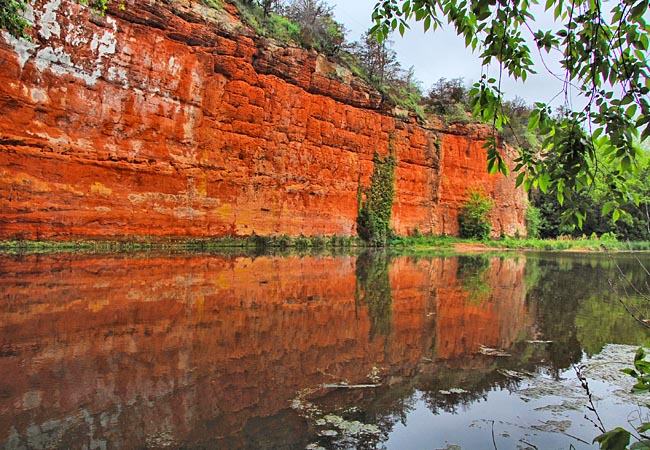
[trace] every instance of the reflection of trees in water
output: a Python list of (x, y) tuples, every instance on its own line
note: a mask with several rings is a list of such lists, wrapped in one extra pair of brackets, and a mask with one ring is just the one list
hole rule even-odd
[[(609, 280), (615, 276), (616, 268), (613, 261), (602, 255), (591, 255), (579, 256), (573, 255), (564, 257), (542, 258), (528, 257), (527, 262), (527, 279), (535, 279), (535, 284), (529, 286), (527, 300), (536, 303), (539, 311), (538, 328), (544, 339), (551, 340), (549, 363), (553, 372), (557, 373), (581, 359), (583, 351), (590, 355), (600, 352), (606, 343), (618, 343), (637, 344), (647, 338), (647, 332), (627, 315), (610, 285)], [(618, 263), (631, 280), (644, 283), (646, 275), (636, 261), (631, 258), (616, 256)]]
[(359, 305), (367, 305), (370, 322), (370, 339), (373, 340), (378, 335), (388, 336), (391, 332), (392, 320), (392, 296), (389, 273), (390, 265), (390, 258), (385, 252), (373, 251), (366, 251), (357, 258), (355, 271), (356, 279), (355, 302)]
[(317, 440), (320, 445), (328, 449), (345, 449), (368, 450), (382, 448), (381, 443), (386, 441), (397, 423), (406, 424), (407, 415), (414, 409), (417, 398), (410, 382), (406, 382), (390, 386), (385, 385), (372, 389), (341, 389), (330, 392), (324, 397), (316, 401), (322, 410), (340, 417), (346, 421), (374, 425), (379, 429), (379, 433), (375, 435), (367, 435), (342, 432), (336, 436), (321, 436)]
[(443, 368), (422, 378), (417, 388), (422, 392), (421, 396), (427, 407), (433, 414), (446, 413), (455, 414), (475, 402), (486, 399), (489, 392), (495, 388), (513, 390), (518, 388), (520, 381), (516, 379), (508, 378), (492, 368), (485, 370), (466, 370)]
[(492, 292), (492, 289), (489, 283), (489, 277), (490, 259), (487, 255), (481, 254), (476, 255), (464, 255), (458, 256), (458, 264), (457, 277), (461, 284), (462, 288), (468, 295), (468, 299), (473, 302), (480, 303), (489, 298)]
[[(561, 371), (580, 360), (582, 353), (575, 329), (575, 319), (578, 306), (576, 299), (583, 298), (587, 283), (578, 282), (577, 274), (562, 268), (563, 262), (543, 259), (537, 260), (527, 259), (527, 271), (535, 272), (536, 284), (528, 287), (527, 302), (535, 303), (538, 308), (538, 315), (537, 326), (541, 337), (545, 340), (553, 341), (549, 348), (549, 361), (551, 372), (555, 377)], [(588, 273), (582, 273), (584, 277)], [(568, 297), (572, 301), (567, 301)]]
[[(417, 402), (422, 401), (433, 414), (450, 413), (461, 413), (463, 409), (478, 401), (486, 399), (489, 392), (498, 389), (516, 390), (522, 381), (505, 375), (500, 369), (517, 371), (535, 371), (535, 365), (527, 359), (538, 361), (545, 357), (544, 347), (534, 347), (540, 351), (533, 354), (521, 352), (510, 358), (501, 358), (485, 356), (472, 356), (447, 363), (435, 362), (423, 364), (416, 376), (392, 379), (390, 383), (385, 382), (377, 389), (340, 390), (329, 393), (317, 402), (324, 410), (332, 411), (350, 421), (355, 420), (376, 425), (381, 431), (379, 440), (365, 439), (357, 440), (354, 446), (345, 445), (345, 439), (336, 438), (319, 440), (327, 448), (337, 449), (346, 448), (367, 449), (382, 448), (380, 443), (385, 442), (397, 423), (407, 425), (408, 414), (414, 410)], [(356, 405), (347, 409), (336, 405)]]
[[(434, 351), (426, 353), (413, 371), (414, 376), (403, 376), (399, 373), (387, 374), (381, 387), (375, 389), (341, 390), (327, 394), (318, 401), (345, 415), (347, 419), (374, 424), (380, 428), (382, 436), (379, 441), (361, 443), (351, 448), (381, 448), (382, 439), (386, 438), (398, 423), (404, 423), (418, 401), (422, 401), (433, 414), (458, 413), (475, 402), (485, 399), (490, 392), (496, 389), (517, 390), (521, 382), (514, 373), (543, 373), (557, 375), (582, 357), (583, 351), (598, 352), (605, 343), (631, 339), (635, 342), (641, 342), (639, 332), (644, 332), (632, 319), (621, 316), (623, 310), (607, 282), (616, 267), (604, 257), (566, 256), (527, 257), (525, 276), (527, 290), (526, 301), (530, 312), (537, 312), (537, 332), (535, 336), (522, 335), (507, 351), (513, 356), (503, 358), (474, 354), (458, 355), (450, 359), (439, 359)], [(388, 276), (390, 263), (389, 258), (382, 254), (363, 254), (356, 263), (357, 299), (360, 304), (367, 305), (371, 320), (373, 337), (379, 332), (387, 334), (392, 332), (390, 325), (392, 299)], [(491, 264), (499, 259), (480, 256), (459, 257), (457, 273), (459, 286), (475, 300), (494, 295), (490, 289), (489, 277)], [(622, 260), (618, 262), (632, 279), (645, 283), (634, 262)], [(335, 405), (355, 405), (356, 409), (345, 411)], [(435, 290), (431, 290), (432, 302), (438, 301)], [(536, 339), (552, 341), (531, 343), (526, 339)], [(333, 448), (347, 448), (343, 444)], [(489, 293), (483, 293), (486, 285)]]

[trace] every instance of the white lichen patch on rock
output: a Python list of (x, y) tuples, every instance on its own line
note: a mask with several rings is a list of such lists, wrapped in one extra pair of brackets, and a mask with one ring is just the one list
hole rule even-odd
[(14, 50), (21, 70), (23, 70), (27, 61), (32, 58), (39, 47), (40, 46), (26, 39), (20, 38), (16, 38), (10, 34), (4, 31), (3, 30), (0, 34), (8, 45), (9, 44)]
[(116, 51), (117, 43), (117, 39), (114, 33), (115, 32), (105, 31), (100, 38), (97, 34), (94, 34), (90, 46), (91, 50), (96, 53), (98, 58), (102, 58), (108, 55), (113, 55)]
[(128, 74), (127, 70), (121, 67), (117, 67), (113, 66), (108, 69), (108, 79), (113, 82), (120, 84), (124, 87), (128, 87), (129, 85)]
[[(44, 43), (14, 37), (3, 31), (1, 36), (14, 50), (19, 65), (22, 71), (28, 62), (33, 59), (35, 66), (39, 72), (49, 71), (59, 76), (69, 75), (82, 80), (89, 86), (94, 85), (103, 74), (105, 60), (117, 52), (117, 22), (108, 16), (105, 20), (112, 28), (98, 30), (95, 34), (86, 24), (87, 19), (84, 14), (79, 14), (85, 6), (63, 4), (62, 0), (53, 0), (41, 4), (37, 4), (35, 8), (30, 5), (24, 15), (42, 39)], [(125, 71), (116, 70), (113, 77), (123, 84), (127, 78)], [(89, 53), (93, 56), (90, 58), (78, 56)], [(76, 52), (70, 53), (66, 48), (73, 47)], [(84, 47), (89, 48), (90, 52), (82, 51)], [(84, 21), (83, 25), (78, 21)]]
[(62, 47), (58, 48), (50, 47), (44, 47), (39, 50), (37, 54), (35, 63), (38, 70), (42, 72), (46, 69), (49, 69), (53, 72), (59, 75), (63, 75), (71, 71), (73, 67), (73, 64), (70, 55), (64, 51)]
[(46, 40), (50, 40), (53, 36), (60, 37), (61, 35), (61, 28), (57, 18), (57, 14), (61, 6), (61, 0), (53, 0), (43, 5), (41, 10), (36, 12), (37, 16), (38, 33)]
[(65, 35), (65, 41), (69, 44), (74, 47), (81, 47), (84, 45), (88, 44), (89, 40), (84, 28), (78, 26), (71, 22), (68, 25)]

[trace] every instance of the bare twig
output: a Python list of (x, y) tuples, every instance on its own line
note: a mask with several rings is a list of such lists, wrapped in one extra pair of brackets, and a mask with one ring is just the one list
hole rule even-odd
[[(612, 258), (612, 261), (618, 273), (618, 278), (622, 283), (621, 287), (624, 295), (620, 295), (616, 285), (611, 278), (609, 281), (610, 286), (627, 312), (633, 319), (646, 328), (650, 328), (650, 323), (637, 308), (636, 314), (629, 305), (623, 300), (631, 298), (627, 288), (630, 288), (634, 294), (650, 303), (650, 290), (646, 281), (645, 286), (646, 292), (642, 292), (625, 274), (616, 260)], [(650, 278), (650, 273), (643, 263), (636, 257), (637, 263)]]
[(605, 433), (606, 429), (597, 411), (593, 401), (593, 397), (588, 384), (587, 378), (583, 374), (584, 365), (576, 366), (574, 364), (574, 369), (578, 378), (581, 383), (583, 389), (587, 395), (589, 406), (588, 404), (587, 409), (595, 415), (597, 422), (585, 415), (585, 419), (589, 420), (592, 423), (603, 433)]
[(521, 442), (536, 450), (538, 450), (538, 447), (531, 443), (523, 439), (520, 439), (520, 443)]

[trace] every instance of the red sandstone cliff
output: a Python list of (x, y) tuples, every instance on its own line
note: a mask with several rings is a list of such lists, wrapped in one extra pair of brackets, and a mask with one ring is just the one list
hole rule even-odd
[(125, 10), (113, 9), (103, 18), (68, 0), (40, 1), (29, 14), (34, 23), (32, 42), (15, 39), (3, 32), (0, 41), (0, 239), (28, 239), (133, 236), (199, 236), (264, 234), (355, 234), (358, 183), (368, 184), (374, 151), (386, 153), (391, 138), (398, 158), (393, 224), (397, 232), (457, 233), (457, 209), (468, 186), (482, 186), (498, 203), (493, 222), (495, 233), (524, 233), (524, 195), (515, 189), (513, 180), (487, 174), (483, 144), (488, 129), (473, 125), (458, 129), (434, 129), (382, 112), (377, 94), (348, 71), (313, 52), (257, 38), (239, 22), (231, 8), (216, 11), (192, 0), (128, 2)]

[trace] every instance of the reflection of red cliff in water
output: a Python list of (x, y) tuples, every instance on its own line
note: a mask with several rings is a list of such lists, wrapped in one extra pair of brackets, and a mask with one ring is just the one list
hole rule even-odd
[[(442, 343), (463, 340), (507, 347), (522, 330), (525, 316), (522, 263), (494, 260), (488, 281), (498, 289), (482, 310), (478, 304), (469, 314), (456, 305), (466, 304), (456, 278), (453, 259), (395, 260), (389, 273), (393, 296), (391, 335), (370, 337), (370, 320), (366, 306), (355, 304), (355, 259), (351, 257), (228, 258), (220, 257), (119, 258), (51, 256), (0, 261), (2, 301), (0, 310), (0, 441), (8, 447), (92, 447), (107, 444), (109, 448), (209, 445), (226, 448), (273, 448), (278, 442), (305, 447), (305, 434), (299, 418), (286, 411), (299, 390), (330, 381), (365, 382), (374, 365), (387, 375), (413, 374), (423, 358), (435, 359), (433, 345), (436, 341), (440, 358), (461, 356), (459, 347)], [(495, 323), (499, 326), (461, 327), (458, 319), (469, 315), (477, 324)], [(497, 319), (499, 311), (509, 312)]]
[(440, 273), (442, 279), (450, 279), (448, 283), (436, 283), (437, 298), (436, 311), (437, 359), (451, 359), (478, 352), (481, 346), (504, 349), (512, 346), (521, 332), (529, 326), (530, 319), (525, 302), (525, 286), (523, 282), (525, 265), (522, 260), (493, 258), (485, 273), (476, 275), (480, 280), (484, 279), (490, 287), (485, 291), (481, 290), (481, 286), (464, 286), (457, 280), (458, 259), (446, 259)]

